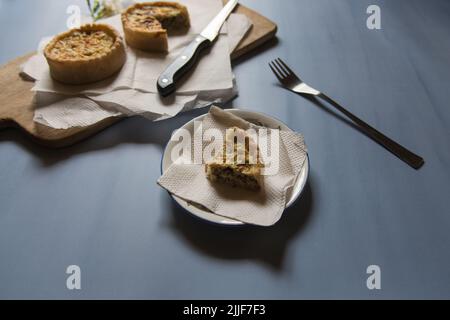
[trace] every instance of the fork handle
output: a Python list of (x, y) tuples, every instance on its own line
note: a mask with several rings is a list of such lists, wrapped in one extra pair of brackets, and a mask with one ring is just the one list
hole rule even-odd
[(423, 158), (415, 154), (383, 134), (356, 116), (347, 110), (325, 94), (321, 93), (317, 96), (326, 101), (358, 125), (361, 130), (369, 137), (395, 155), (410, 166), (415, 169), (419, 169), (423, 166), (425, 162)]

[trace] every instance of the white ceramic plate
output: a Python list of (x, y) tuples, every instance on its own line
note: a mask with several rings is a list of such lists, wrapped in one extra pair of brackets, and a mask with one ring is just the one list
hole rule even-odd
[[(219, 216), (203, 208), (198, 207), (176, 196), (171, 195), (176, 202), (183, 208), (192, 214), (200, 218), (210, 222), (225, 225), (242, 225), (245, 223), (228, 218)], [(282, 122), (267, 115), (255, 112), (234, 109), (230, 109), (225, 111), (227, 111), (248, 121), (258, 125), (270, 128), (278, 128), (287, 131), (293, 131)], [(307, 156), (305, 164), (304, 165), (294, 186), (291, 191), (287, 196), (287, 200), (286, 209), (293, 204), (301, 194), (307, 181), (309, 172), (309, 160)], [(169, 141), (164, 151), (161, 166), (161, 173), (165, 172), (173, 163), (171, 157), (170, 157), (172, 149), (175, 146), (176, 142)], [(193, 133), (194, 125), (194, 121), (198, 121), (206, 116), (206, 114), (193, 119), (179, 129), (186, 129)]]

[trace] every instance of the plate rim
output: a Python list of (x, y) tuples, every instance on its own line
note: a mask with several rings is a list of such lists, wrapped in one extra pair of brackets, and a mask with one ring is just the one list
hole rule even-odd
[[(251, 224), (236, 220), (226, 217), (222, 217), (223, 219), (227, 219), (227, 221), (214, 221), (198, 215), (186, 208), (184, 203), (188, 202), (174, 195), (167, 191), (167, 192), (179, 207), (188, 213), (192, 216), (204, 222), (210, 223), (216, 225), (232, 227), (238, 227), (242, 226), (251, 225)], [(287, 209), (294, 205), (300, 198), (304, 191), (306, 185), (309, 179), (310, 171), (310, 164), (309, 155), (307, 151), (304, 165), (301, 171), (306, 170), (304, 175), (305, 177), (300, 187), (300, 190), (297, 195), (293, 197), (291, 201), (289, 201), (282, 213)], [(245, 109), (234, 109), (223, 109), (223, 111), (228, 112), (242, 112), (247, 113), (258, 114), (263, 116), (267, 118), (270, 118), (282, 124), (287, 128), (293, 132), (297, 132), (293, 130), (282, 121), (272, 116), (262, 112), (249, 110)], [(188, 121), (184, 124), (172, 132), (171, 138), (176, 131), (185, 127), (196, 120), (203, 118), (208, 115), (208, 112), (198, 116)], [(160, 172), (162, 176), (164, 174), (163, 169), (164, 161), (166, 153), (167, 147), (171, 141), (170, 139), (165, 145), (161, 158), (160, 165)], [(213, 214), (215, 213), (206, 212), (204, 213)], [(222, 216), (216, 215), (220, 218)]]

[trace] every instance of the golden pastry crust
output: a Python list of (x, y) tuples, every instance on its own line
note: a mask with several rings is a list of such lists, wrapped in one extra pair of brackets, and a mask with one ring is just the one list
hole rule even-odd
[(190, 18), (186, 7), (176, 2), (147, 2), (143, 3), (138, 3), (128, 8), (122, 15), (122, 22), (127, 44), (135, 48), (146, 51), (164, 52), (168, 52), (168, 33), (186, 30), (190, 27)]
[(90, 83), (102, 80), (112, 75), (120, 70), (126, 61), (125, 47), (122, 38), (116, 30), (109, 26), (104, 24), (86, 24), (79, 28), (70, 30), (57, 36), (48, 44), (44, 50), (44, 54), (49, 65), (52, 78), (62, 83), (79, 85)]
[[(245, 131), (234, 126), (231, 130), (227, 130), (226, 138), (224, 143), (223, 150), (215, 159), (207, 163), (205, 167), (206, 175), (209, 180), (227, 184), (234, 187), (238, 187), (256, 191), (261, 188), (260, 182), (262, 178), (261, 173), (263, 166), (262, 162), (260, 158), (259, 149), (253, 140), (247, 135)], [(227, 143), (233, 143), (233, 150), (229, 151), (226, 148)], [(240, 138), (235, 140), (235, 136)]]

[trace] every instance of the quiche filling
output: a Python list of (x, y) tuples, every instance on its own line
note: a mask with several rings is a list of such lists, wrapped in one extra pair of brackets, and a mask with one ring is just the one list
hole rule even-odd
[(109, 52), (114, 44), (115, 40), (112, 36), (103, 31), (75, 31), (66, 37), (61, 39), (55, 43), (53, 47), (50, 51), (50, 54), (55, 57), (66, 59), (93, 58)]
[(128, 25), (129, 27), (138, 29), (142, 28), (148, 30), (162, 29), (162, 28), (166, 29), (170, 31), (175, 28), (179, 28), (185, 26), (186, 24), (185, 18), (182, 14), (181, 10), (175, 7), (168, 6), (164, 6), (144, 5), (146, 6), (137, 7), (133, 10), (128, 13), (127, 18)]
[[(263, 167), (259, 155), (259, 150), (252, 140), (245, 133), (242, 129), (236, 128), (232, 128), (231, 133), (227, 132), (226, 139), (223, 146), (223, 151), (212, 161), (206, 164), (206, 173), (209, 180), (229, 185), (233, 187), (238, 187), (256, 191), (260, 189), (261, 170)], [(227, 142), (231, 141), (233, 144), (233, 148), (230, 152), (226, 148)], [(240, 142), (235, 138), (240, 135), (245, 135), (245, 139)], [(253, 145), (254, 151), (249, 147)], [(252, 154), (256, 149), (256, 155)]]

